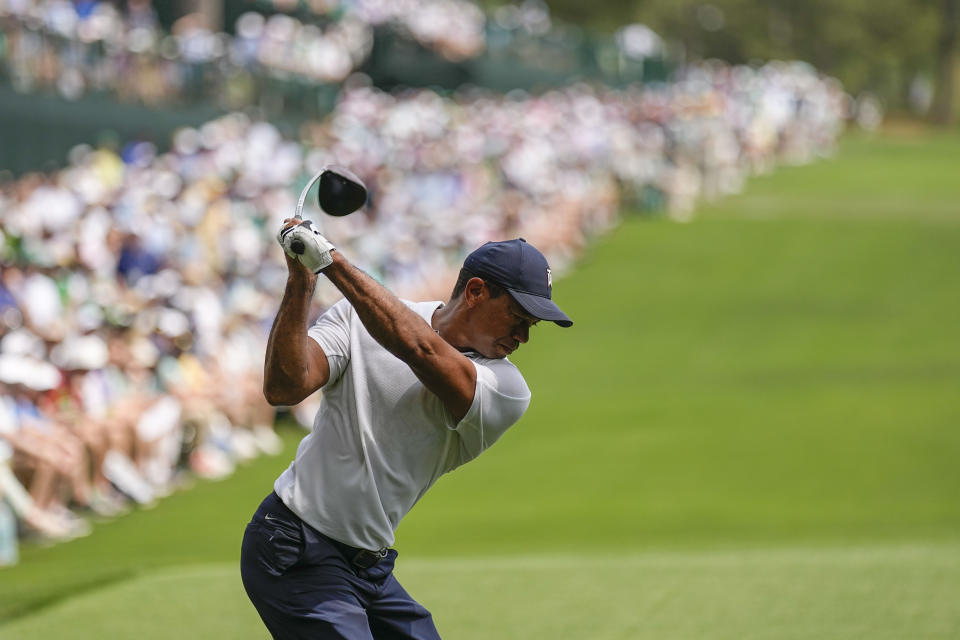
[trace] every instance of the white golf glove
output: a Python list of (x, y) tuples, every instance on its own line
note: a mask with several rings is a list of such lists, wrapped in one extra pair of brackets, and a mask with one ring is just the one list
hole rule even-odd
[(304, 220), (301, 224), (282, 229), (277, 233), (277, 239), (287, 255), (298, 261), (314, 273), (318, 273), (333, 262), (331, 252), (336, 248), (314, 227), (311, 220)]

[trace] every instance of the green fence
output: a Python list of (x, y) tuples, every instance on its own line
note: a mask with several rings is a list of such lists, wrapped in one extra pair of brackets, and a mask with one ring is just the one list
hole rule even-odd
[(567, 85), (581, 80), (616, 87), (667, 80), (671, 68), (664, 58), (634, 60), (624, 57), (610, 37), (593, 37), (560, 33), (534, 37), (509, 33), (494, 26), (487, 26), (487, 50), (480, 57), (457, 62), (446, 60), (431, 50), (389, 28), (378, 28), (375, 33), (373, 51), (361, 70), (380, 88), (411, 87), (434, 87), (450, 91), (466, 84), (504, 92), (515, 89), (536, 90)]
[(169, 143), (171, 134), (177, 127), (202, 123), (221, 113), (216, 109), (199, 106), (170, 110), (157, 110), (135, 105), (118, 103), (105, 96), (89, 95), (73, 102), (47, 94), (19, 94), (8, 85), (0, 85), (0, 167), (18, 174), (27, 171), (62, 166), (71, 147), (81, 143), (95, 144), (108, 134), (120, 141), (147, 140), (164, 149)]

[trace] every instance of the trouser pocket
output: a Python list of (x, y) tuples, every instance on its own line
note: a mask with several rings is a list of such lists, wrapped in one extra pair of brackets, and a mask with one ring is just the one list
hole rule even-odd
[(283, 575), (301, 559), (304, 551), (304, 539), (301, 523), (297, 521), (293, 521), (278, 514), (267, 513), (262, 520), (252, 522), (248, 524), (245, 536), (252, 537), (253, 546), (256, 551), (261, 566), (270, 574), (276, 576)]

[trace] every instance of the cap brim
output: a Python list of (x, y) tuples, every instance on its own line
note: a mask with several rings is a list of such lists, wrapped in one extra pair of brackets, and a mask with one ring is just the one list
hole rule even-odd
[(569, 327), (573, 325), (573, 321), (549, 298), (507, 289), (511, 295), (524, 309), (528, 313), (533, 316), (542, 320), (551, 321), (562, 327)]

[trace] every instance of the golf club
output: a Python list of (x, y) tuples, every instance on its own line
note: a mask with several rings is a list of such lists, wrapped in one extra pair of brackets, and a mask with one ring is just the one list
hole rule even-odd
[[(361, 180), (353, 173), (346, 168), (334, 165), (327, 165), (322, 168), (306, 185), (302, 191), (296, 207), (295, 218), (302, 219), (302, 209), (308, 193), (313, 184), (319, 181), (317, 198), (319, 207), (329, 215), (341, 217), (352, 213), (364, 205), (367, 199), (367, 191)], [(301, 240), (296, 240), (291, 243), (291, 250), (300, 255), (304, 252), (305, 248)]]

